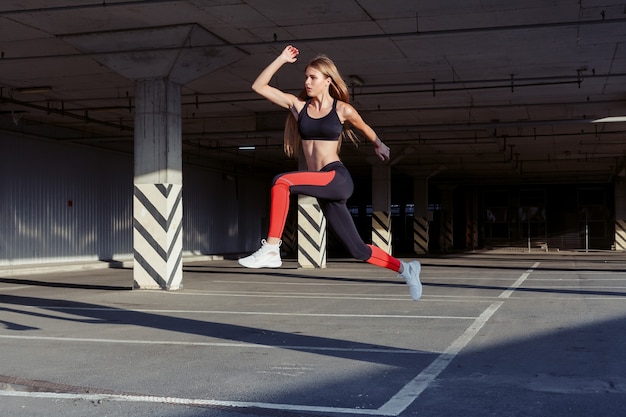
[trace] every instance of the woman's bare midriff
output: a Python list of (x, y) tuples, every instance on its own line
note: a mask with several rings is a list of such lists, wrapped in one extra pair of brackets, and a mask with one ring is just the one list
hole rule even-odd
[(332, 162), (340, 161), (337, 151), (337, 141), (313, 140), (302, 140), (301, 145), (306, 160), (307, 166), (310, 171), (318, 171), (325, 166)]

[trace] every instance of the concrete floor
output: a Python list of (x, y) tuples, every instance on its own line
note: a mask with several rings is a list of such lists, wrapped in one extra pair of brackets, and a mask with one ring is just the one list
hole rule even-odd
[(183, 289), (175, 292), (131, 290), (132, 269), (101, 269), (21, 275), (0, 272), (0, 416), (185, 416), (469, 416), (623, 416), (626, 398), (626, 254), (613, 252), (579, 253), (482, 253), (423, 258), (424, 297), (419, 302), (411, 302), (406, 285), (391, 272), (351, 260), (331, 260), (324, 270), (300, 270), (288, 259), (280, 270), (249, 270), (240, 268), (234, 260), (185, 263)]

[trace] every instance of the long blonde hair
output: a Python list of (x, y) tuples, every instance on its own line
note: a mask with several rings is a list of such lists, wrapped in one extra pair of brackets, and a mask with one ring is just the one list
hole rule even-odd
[[(332, 60), (325, 55), (321, 54), (310, 61), (306, 68), (312, 68), (318, 70), (326, 77), (330, 77), (331, 81), (329, 88), (330, 95), (337, 100), (349, 103), (350, 96), (348, 87), (342, 78), (336, 66)], [(298, 131), (297, 121), (294, 115), (290, 113), (286, 120), (284, 134), (284, 150), (287, 156), (292, 157), (298, 157), (301, 138)], [(351, 128), (344, 125), (338, 144), (337, 152), (339, 152), (344, 138), (351, 140), (356, 146), (359, 142), (358, 138)], [(303, 100), (307, 99), (306, 90), (303, 90), (298, 97)]]

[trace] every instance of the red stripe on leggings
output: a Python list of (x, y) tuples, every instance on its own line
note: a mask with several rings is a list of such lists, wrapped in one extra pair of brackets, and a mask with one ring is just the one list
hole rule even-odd
[(315, 172), (303, 171), (284, 174), (277, 179), (271, 190), (270, 223), (268, 237), (271, 237), (280, 239), (282, 236), (289, 208), (290, 187), (295, 185), (326, 186), (335, 178), (335, 171), (321, 172)]
[(396, 258), (390, 255), (384, 251), (380, 248), (374, 245), (368, 245), (372, 250), (372, 254), (370, 258), (365, 261), (369, 263), (377, 266), (382, 267), (398, 272), (401, 266), (400, 261)]

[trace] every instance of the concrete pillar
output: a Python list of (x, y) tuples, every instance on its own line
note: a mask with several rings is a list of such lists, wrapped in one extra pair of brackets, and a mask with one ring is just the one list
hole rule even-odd
[(466, 206), (465, 212), (466, 222), (466, 248), (474, 250), (478, 247), (478, 213), (477, 215), (478, 208), (476, 191), (472, 189), (467, 191), (465, 198)]
[[(298, 253), (297, 257), (299, 266), (303, 268), (326, 268), (327, 254), (327, 227), (326, 219), (316, 198), (308, 196), (298, 195), (298, 230), (297, 235), (298, 249)], [(304, 156), (301, 151), (299, 159), (299, 170), (307, 170)]]
[(157, 288), (173, 290), (182, 288), (182, 173), (181, 90), (180, 85), (166, 78), (135, 80), (135, 169), (133, 206), (134, 214), (134, 276), (135, 287), (145, 289), (153, 289)]
[(626, 251), (626, 181), (621, 178), (615, 184), (615, 240), (614, 244), (615, 250), (622, 251)]
[(424, 177), (420, 178), (414, 178), (413, 185), (414, 185), (413, 200), (414, 204), (413, 225), (413, 247), (416, 254), (425, 254), (429, 253), (429, 229), (430, 221), (432, 221), (432, 215), (428, 208), (428, 178)]
[(283, 232), (282, 238), (281, 252), (293, 254), (297, 253), (298, 249), (297, 245), (298, 243), (298, 223), (297, 204), (293, 208), (290, 202), (289, 214)]
[(444, 187), (442, 190), (442, 202), (443, 210), (442, 223), (443, 239), (442, 250), (446, 252), (453, 249), (454, 241), (454, 226), (453, 222), (454, 216), (454, 187)]
[[(92, 54), (93, 59), (128, 79), (135, 80), (135, 147), (134, 216), (135, 286), (142, 288), (178, 289), (182, 287), (182, 201), (181, 86), (249, 55), (237, 46), (226, 47), (221, 39), (197, 23), (186, 24), (137, 29), (91, 32), (65, 36), (63, 40), (86, 54)], [(201, 48), (195, 45), (210, 45)], [(111, 52), (117, 49), (124, 52)]]
[(391, 198), (391, 169), (389, 165), (376, 164), (372, 166), (372, 243), (388, 253), (392, 254), (391, 210), (390, 212)]
[(317, 200), (313, 197), (298, 195), (298, 263), (301, 268), (326, 268), (327, 254), (327, 242), (326, 219)]

